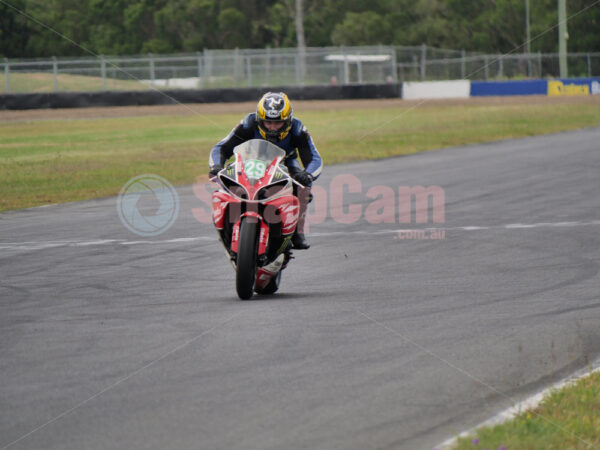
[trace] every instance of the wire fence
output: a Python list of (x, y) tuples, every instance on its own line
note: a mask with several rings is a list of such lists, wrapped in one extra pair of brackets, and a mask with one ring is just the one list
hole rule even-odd
[[(115, 90), (174, 89), (192, 89), (383, 83), (395, 83), (404, 81), (447, 80), (456, 79), (489, 80), (559, 77), (559, 55), (543, 53), (496, 55), (434, 48), (423, 45), (417, 46), (327, 47), (315, 48), (207, 50), (190, 54), (119, 56), (102, 56), (91, 58), (9, 59), (0, 60), (0, 77), (5, 79), (0, 85), (0, 93), (23, 93), (75, 91), (80, 92)], [(600, 76), (600, 53), (571, 53), (568, 58), (569, 77), (587, 77)]]

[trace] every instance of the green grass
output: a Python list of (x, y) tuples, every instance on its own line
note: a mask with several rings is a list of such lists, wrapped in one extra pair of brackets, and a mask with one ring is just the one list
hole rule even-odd
[[(54, 88), (54, 77), (52, 73), (11, 73), (10, 78), (10, 93), (30, 93), (53, 92)], [(102, 79), (98, 77), (64, 74), (59, 74), (57, 78), (58, 84), (58, 90), (62, 92), (78, 92), (101, 91), (103, 88)], [(107, 90), (145, 90), (150, 89), (150, 87), (137, 81), (121, 80), (107, 78), (107, 82), (106, 86)], [(0, 93), (6, 93), (6, 85), (3, 75), (0, 79)]]
[[(9, 77), (10, 93), (41, 93), (54, 91), (54, 75), (48, 72), (30, 73), (24, 73), (12, 72)], [(65, 74), (59, 74), (57, 78), (57, 91), (62, 92), (91, 92), (103, 90), (102, 77)], [(149, 90), (150, 86), (134, 79), (128, 80), (120, 80), (110, 76), (111, 71), (109, 67), (106, 82), (106, 90), (126, 91)], [(204, 89), (239, 87), (240, 82), (235, 80), (233, 76), (220, 76), (205, 80)], [(0, 94), (6, 93), (6, 86), (4, 74), (0, 72)], [(271, 85), (284, 85), (286, 78), (282, 76), (280, 82), (271, 79)], [(158, 90), (177, 89), (169, 86), (154, 86)], [(253, 86), (260, 86), (261, 80), (259, 76), (253, 81)], [(308, 79), (307, 84), (312, 83)]]
[(460, 439), (455, 449), (459, 450), (496, 449), (500, 448), (524, 450), (564, 450), (593, 449), (600, 448), (600, 373), (596, 373), (581, 380), (574, 385), (554, 392), (536, 409), (532, 411), (527, 411), (507, 423), (491, 428), (485, 428), (477, 431), (475, 435), (466, 438)]
[[(11, 72), (9, 77), (10, 93), (38, 93), (54, 91), (54, 74), (49, 72)], [(90, 76), (66, 74), (59, 73), (57, 79), (57, 89), (61, 92), (90, 92), (103, 90), (102, 78), (97, 76)], [(106, 90), (126, 91), (149, 90), (150, 86), (134, 79), (122, 80), (116, 78), (115, 70), (107, 66)], [(209, 78), (204, 81), (203, 88), (208, 89), (240, 87), (246, 87), (246, 82), (242, 80), (236, 80), (233, 74)], [(278, 77), (269, 77), (269, 85), (285, 85), (290, 78), (290, 74), (282, 74)], [(4, 73), (0, 73), (0, 94), (7, 93)], [(254, 77), (252, 86), (260, 86), (267, 82), (259, 75)], [(304, 81), (306, 85), (317, 84), (322, 84), (322, 80), (308, 78)], [(169, 86), (155, 86), (156, 89), (177, 89)], [(145, 78), (150, 79), (149, 73)]]
[[(146, 172), (161, 175), (175, 185), (192, 184), (198, 176), (206, 177), (208, 153), (216, 142), (225, 136), (240, 119), (240, 114), (215, 114), (210, 116), (165, 116), (18, 122), (0, 122), (0, 211), (36, 206), (52, 203), (82, 200), (117, 194), (129, 178)], [(539, 104), (530, 106), (518, 105), (423, 106), (412, 109), (406, 107), (356, 110), (352, 109), (310, 111), (297, 111), (298, 115), (309, 128), (326, 164), (405, 155), (431, 149), (533, 135), (600, 125), (600, 110), (597, 104)]]

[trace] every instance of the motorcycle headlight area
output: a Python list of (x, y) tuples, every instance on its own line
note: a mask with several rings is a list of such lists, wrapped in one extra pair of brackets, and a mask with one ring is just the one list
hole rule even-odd
[(220, 176), (220, 179), (224, 187), (233, 195), (239, 198), (247, 200), (248, 198), (248, 194), (245, 188), (234, 180), (228, 177)]
[(260, 189), (257, 193), (255, 197), (258, 200), (262, 200), (267, 199), (276, 195), (286, 188), (288, 184), (288, 180), (283, 180), (264, 187)]

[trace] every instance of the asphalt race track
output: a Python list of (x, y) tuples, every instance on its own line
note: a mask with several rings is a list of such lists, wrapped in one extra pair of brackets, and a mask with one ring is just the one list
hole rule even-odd
[[(166, 233), (150, 238), (138, 237), (122, 225), (112, 198), (0, 214), (0, 449), (429, 449), (565, 375), (594, 361), (600, 354), (600, 128), (442, 150), (373, 162), (328, 166), (318, 182), (330, 201), (332, 180), (357, 178), (362, 183), (343, 195), (345, 207), (327, 204), (328, 219), (309, 228), (310, 251), (297, 251), (276, 295), (243, 302), (236, 298), (233, 272), (210, 224), (197, 223), (191, 208), (208, 209), (189, 186), (178, 189), (181, 201), (178, 221)], [(365, 214), (347, 224), (332, 220), (351, 204), (367, 208), (374, 200), (365, 195), (372, 186), (385, 186), (395, 193), (403, 186), (437, 186), (445, 194), (445, 223), (383, 223), (369, 224)], [(398, 230), (436, 228), (444, 239), (422, 239), (423, 235)]]

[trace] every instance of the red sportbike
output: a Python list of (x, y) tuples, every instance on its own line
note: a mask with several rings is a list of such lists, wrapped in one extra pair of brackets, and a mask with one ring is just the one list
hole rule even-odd
[(238, 296), (242, 299), (250, 299), (255, 291), (260, 294), (272, 294), (278, 290), (282, 272), (291, 258), (291, 237), (295, 231), (299, 216), (299, 200), (294, 194), (294, 181), (290, 176), (285, 166), (281, 164), (286, 152), (266, 140), (254, 139), (237, 146), (234, 150), (235, 161), (220, 171), (213, 180), (221, 187), (212, 195), (213, 219), (220, 238), (236, 271), (236, 288)]

